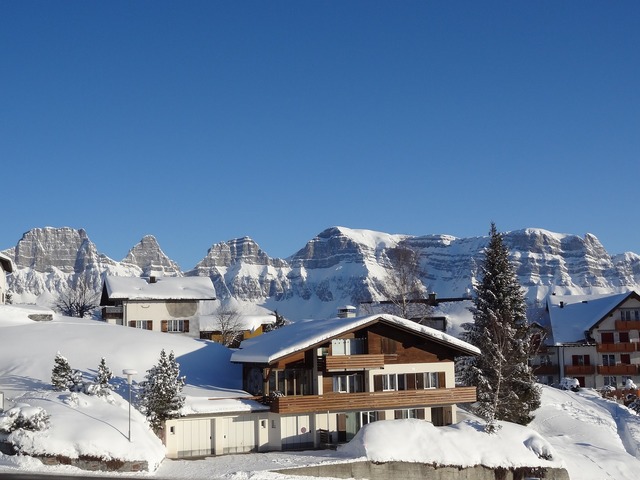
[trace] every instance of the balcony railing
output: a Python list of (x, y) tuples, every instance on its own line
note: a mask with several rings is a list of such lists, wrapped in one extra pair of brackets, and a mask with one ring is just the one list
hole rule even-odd
[(546, 365), (537, 365), (532, 366), (533, 371), (535, 375), (546, 375), (557, 374), (559, 371), (559, 366), (557, 365), (548, 364)]
[(595, 373), (596, 369), (594, 365), (565, 365), (565, 375), (569, 376), (582, 375), (590, 375)]
[(476, 387), (458, 387), (450, 388), (381, 392), (345, 393), (328, 393), (324, 395), (292, 396), (274, 397), (270, 410), (274, 413), (287, 414), (321, 412), (338, 412), (358, 410), (383, 410), (387, 409), (444, 406), (459, 403), (468, 403), (476, 401)]
[(339, 371), (358, 370), (384, 368), (384, 354), (362, 354), (360, 355), (331, 355), (325, 357), (325, 367), (327, 371)]
[(619, 331), (640, 330), (640, 320), (627, 321), (625, 320), (616, 320), (615, 323), (615, 329)]
[(595, 346), (598, 352), (636, 352), (638, 343), (636, 342), (620, 342), (618, 343), (599, 343)]
[(106, 306), (102, 308), (102, 316), (103, 320), (114, 319), (123, 319), (123, 306)]
[(638, 365), (621, 364), (612, 366), (608, 366), (598, 365), (598, 373), (601, 375), (636, 375), (638, 371)]

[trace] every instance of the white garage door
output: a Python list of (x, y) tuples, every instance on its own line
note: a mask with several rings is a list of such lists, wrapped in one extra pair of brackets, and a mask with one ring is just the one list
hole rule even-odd
[(249, 416), (239, 416), (237, 417), (219, 419), (216, 425), (222, 430), (216, 436), (222, 443), (222, 450), (224, 454), (231, 453), (257, 452), (256, 434), (257, 422), (258, 421)]
[(211, 455), (213, 453), (212, 446), (212, 440), (211, 419), (191, 419), (180, 421), (177, 427), (178, 445), (178, 457), (187, 457)]

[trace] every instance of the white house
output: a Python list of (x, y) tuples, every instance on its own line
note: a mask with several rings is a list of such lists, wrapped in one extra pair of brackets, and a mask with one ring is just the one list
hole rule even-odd
[(10, 273), (13, 272), (13, 263), (10, 258), (1, 253), (0, 254), (0, 304), (5, 304), (7, 299), (7, 288), (6, 273)]
[(150, 277), (146, 278), (132, 277), (105, 276), (101, 295), (102, 316), (103, 320), (111, 323), (150, 330), (174, 333), (185, 333), (195, 337), (199, 337), (199, 326), (200, 302), (215, 300), (215, 291), (210, 277)]
[(423, 419), (437, 425), (446, 425), (456, 422), (455, 404), (476, 401), (476, 387), (455, 387), (455, 357), (480, 354), (478, 348), (442, 332), (393, 315), (375, 315), (371, 316), (299, 321), (245, 341), (231, 356), (231, 362), (243, 365), (243, 388), (251, 397), (227, 405), (228, 400), (208, 398), (208, 412), (202, 409), (166, 423), (166, 442), (169, 458), (237, 452), (303, 449), (349, 441), (363, 425), (377, 420), (407, 418)]
[(605, 386), (622, 387), (626, 379), (631, 379), (636, 385), (640, 383), (640, 295), (634, 291), (616, 294), (582, 295), (548, 295), (545, 312), (541, 327), (545, 336), (541, 343), (540, 349), (532, 360), (535, 372), (542, 383), (557, 383), (563, 377), (576, 377), (582, 387), (601, 388)]

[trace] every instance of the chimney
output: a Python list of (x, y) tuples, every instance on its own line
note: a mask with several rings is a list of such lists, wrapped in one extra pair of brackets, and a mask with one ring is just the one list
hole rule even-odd
[(429, 293), (428, 296), (428, 304), (432, 306), (434, 306), (437, 304), (436, 297), (436, 293)]
[(560, 301), (559, 304), (560, 308), (564, 308), (564, 301)]
[(157, 282), (157, 277), (153, 275), (152, 275), (150, 276), (149, 277), (149, 284), (153, 284)]
[(347, 306), (339, 307), (338, 310), (338, 318), (355, 318), (356, 316), (356, 307), (349, 305), (345, 305)]

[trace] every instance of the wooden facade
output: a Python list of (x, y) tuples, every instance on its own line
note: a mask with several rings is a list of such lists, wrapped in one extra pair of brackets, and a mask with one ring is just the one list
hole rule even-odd
[(454, 387), (454, 357), (462, 353), (451, 345), (381, 321), (373, 321), (368, 324), (275, 359), (268, 364), (243, 363), (243, 388), (251, 394), (263, 396), (269, 402), (272, 413), (287, 414), (373, 410), (389, 410), (451, 406), (457, 403), (468, 403), (476, 401), (475, 387)]

